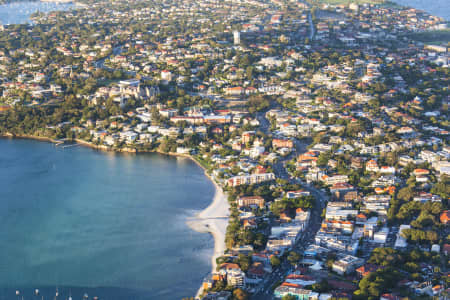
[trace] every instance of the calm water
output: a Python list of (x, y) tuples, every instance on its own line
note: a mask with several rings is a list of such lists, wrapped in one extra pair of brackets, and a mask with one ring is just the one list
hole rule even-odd
[(445, 19), (445, 20), (450, 21), (450, 4), (449, 0), (393, 0), (395, 3), (406, 6), (412, 7), (418, 9), (424, 10), (432, 15), (438, 16)]
[(144, 155), (124, 155), (100, 152), (82, 147), (61, 149), (51, 144), (25, 140), (0, 139), (0, 299), (12, 299), (16, 288), (29, 295), (34, 288), (39, 288), (49, 294), (55, 294), (55, 287), (59, 287), (60, 293), (67, 297), (70, 290), (75, 299), (85, 292), (92, 296), (96, 295), (103, 299), (176, 299), (194, 295), (203, 277), (210, 269), (210, 258), (213, 252), (213, 239), (208, 235), (194, 232), (185, 224), (186, 218), (210, 204), (215, 188), (197, 165), (186, 159), (166, 157), (154, 154)]
[[(35, 1), (33, 2), (26, 1), (24, 2), (16, 2), (4, 5), (0, 5), (0, 24), (10, 24), (25, 23), (29, 22), (29, 16), (34, 12), (38, 11), (43, 12), (47, 12), (59, 10), (68, 10), (75, 7), (70, 3), (52, 3)], [(450, 20), (450, 7), (449, 0), (392, 0), (399, 4), (424, 10), (433, 15), (441, 17), (447, 20)]]
[(7, 4), (0, 5), (0, 24), (13, 24), (28, 23), (30, 20), (30, 15), (37, 11), (46, 13), (53, 11), (65, 11), (75, 7), (75, 5), (71, 3), (57, 3), (51, 2), (29, 1), (25, 1), (23, 2), (15, 2)]

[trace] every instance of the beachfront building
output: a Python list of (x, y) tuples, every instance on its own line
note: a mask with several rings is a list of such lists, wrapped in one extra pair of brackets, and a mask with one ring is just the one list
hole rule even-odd
[(260, 196), (249, 196), (245, 197), (239, 197), (237, 203), (239, 208), (246, 207), (256, 207), (263, 208), (265, 203), (265, 199)]
[(229, 286), (238, 287), (243, 287), (245, 284), (245, 274), (243, 271), (239, 270), (231, 270), (227, 272), (227, 283)]
[(232, 177), (227, 180), (227, 185), (233, 187), (237, 186), (244, 185), (256, 184), (273, 180), (275, 179), (275, 175), (272, 173), (264, 173), (262, 174), (254, 174), (250, 175), (236, 176)]

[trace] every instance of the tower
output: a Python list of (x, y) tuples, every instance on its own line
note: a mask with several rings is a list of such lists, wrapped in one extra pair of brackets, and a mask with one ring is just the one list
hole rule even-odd
[(234, 31), (233, 33), (234, 39), (234, 43), (235, 45), (239, 45), (240, 43), (240, 32), (238, 31)]

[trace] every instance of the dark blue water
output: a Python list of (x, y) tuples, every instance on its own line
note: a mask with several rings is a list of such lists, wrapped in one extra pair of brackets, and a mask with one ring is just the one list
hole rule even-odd
[(178, 299), (195, 294), (203, 277), (210, 269), (210, 258), (213, 252), (213, 239), (208, 235), (194, 232), (185, 224), (186, 218), (210, 204), (215, 188), (196, 164), (187, 159), (167, 157), (155, 154), (129, 155), (100, 152), (83, 147), (59, 148), (47, 143), (24, 140), (0, 139), (0, 299), (12, 299), (16, 288), (29, 295), (36, 287), (54, 296), (56, 286), (66, 298), (70, 291), (75, 298), (87, 291), (90, 296), (98, 296), (102, 299)]

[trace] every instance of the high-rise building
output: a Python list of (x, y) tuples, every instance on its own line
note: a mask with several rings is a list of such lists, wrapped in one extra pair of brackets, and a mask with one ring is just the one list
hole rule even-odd
[(234, 31), (233, 33), (234, 39), (234, 43), (235, 45), (239, 45), (240, 43), (240, 32), (238, 31)]

